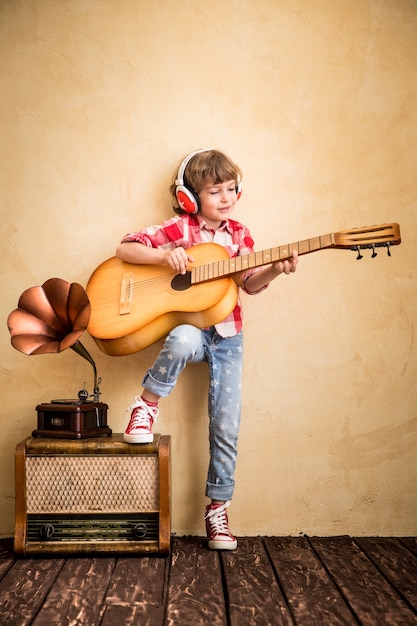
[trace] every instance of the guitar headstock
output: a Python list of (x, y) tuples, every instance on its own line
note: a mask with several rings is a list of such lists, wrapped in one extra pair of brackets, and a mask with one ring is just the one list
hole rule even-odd
[(391, 246), (401, 244), (401, 238), (399, 223), (388, 223), (386, 224), (377, 225), (366, 227), (349, 229), (349, 230), (337, 232), (332, 234), (333, 240), (333, 247), (340, 248), (347, 248), (358, 252), (358, 259), (363, 258), (359, 251), (365, 248), (369, 248), (373, 250), (372, 257), (376, 256), (375, 247), (386, 247), (389, 256)]

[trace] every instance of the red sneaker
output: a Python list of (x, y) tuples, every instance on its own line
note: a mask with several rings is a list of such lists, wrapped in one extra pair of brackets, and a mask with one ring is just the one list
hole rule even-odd
[(153, 435), (152, 431), (153, 423), (156, 422), (159, 412), (158, 408), (148, 405), (140, 396), (136, 396), (134, 404), (128, 408), (132, 411), (129, 423), (123, 437), (125, 442), (130, 443), (149, 443), (153, 442)]
[(210, 549), (221, 550), (234, 550), (237, 546), (237, 539), (231, 533), (228, 527), (228, 517), (226, 509), (230, 505), (230, 501), (220, 504), (211, 504), (206, 507), (205, 515), (207, 538), (208, 536), (208, 545)]

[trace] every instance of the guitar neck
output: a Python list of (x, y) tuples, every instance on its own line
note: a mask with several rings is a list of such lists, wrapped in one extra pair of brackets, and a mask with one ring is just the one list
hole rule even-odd
[(252, 253), (198, 266), (191, 271), (191, 281), (193, 285), (215, 279), (227, 277), (239, 272), (258, 267), (285, 260), (291, 257), (293, 249), (297, 251), (299, 255), (306, 254), (334, 246), (334, 238), (332, 233), (325, 235), (316, 237), (281, 246), (275, 247)]

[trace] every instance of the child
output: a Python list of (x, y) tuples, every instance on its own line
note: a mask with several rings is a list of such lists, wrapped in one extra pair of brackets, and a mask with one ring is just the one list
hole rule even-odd
[[(241, 406), (241, 378), (243, 354), (242, 311), (239, 299), (234, 310), (223, 320), (211, 327), (200, 329), (188, 324), (180, 325), (169, 332), (162, 349), (155, 362), (144, 377), (142, 394), (137, 396), (131, 407), (131, 417), (123, 438), (129, 443), (144, 443), (153, 441), (152, 427), (158, 416), (158, 402), (172, 391), (179, 375), (188, 362), (207, 361), (209, 372), (209, 393), (208, 402), (210, 459), (205, 493), (212, 501), (206, 508), (205, 517), (209, 548), (233, 550), (237, 547), (237, 540), (229, 530), (227, 511), (234, 489), (234, 477)], [(249, 231), (244, 225), (230, 218), (241, 193), (241, 170), (226, 155), (216, 150), (199, 150), (190, 154), (182, 161), (170, 189), (174, 202), (174, 210), (177, 215), (159, 225), (128, 234), (123, 239), (116, 252), (117, 257), (127, 262), (142, 264), (163, 264), (184, 275), (189, 263), (193, 263), (192, 246), (207, 242), (218, 243), (225, 247), (230, 257), (252, 253), (254, 244)], [(260, 293), (270, 282), (282, 273), (289, 274), (296, 271), (298, 259), (295, 250), (290, 259), (275, 263), (265, 268), (254, 268), (235, 275), (235, 282), (248, 294)]]

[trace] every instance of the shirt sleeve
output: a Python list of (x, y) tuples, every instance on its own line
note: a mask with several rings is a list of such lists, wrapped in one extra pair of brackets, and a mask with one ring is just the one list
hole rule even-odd
[[(241, 256), (254, 253), (254, 241), (252, 237), (248, 228), (241, 224), (242, 229), (239, 233), (240, 245), (239, 243), (238, 255)], [(268, 284), (255, 291), (251, 291), (246, 288), (245, 285), (246, 280), (252, 275), (258, 272), (262, 271), (262, 267), (257, 267), (248, 270), (243, 273), (240, 278), (240, 286), (244, 292), (250, 295), (255, 295), (264, 291), (268, 286)]]
[(139, 231), (126, 234), (122, 239), (121, 243), (130, 242), (137, 242), (152, 248), (173, 249), (178, 246), (189, 247), (189, 242), (184, 242), (184, 221), (178, 216), (164, 221), (159, 225), (150, 226)]

